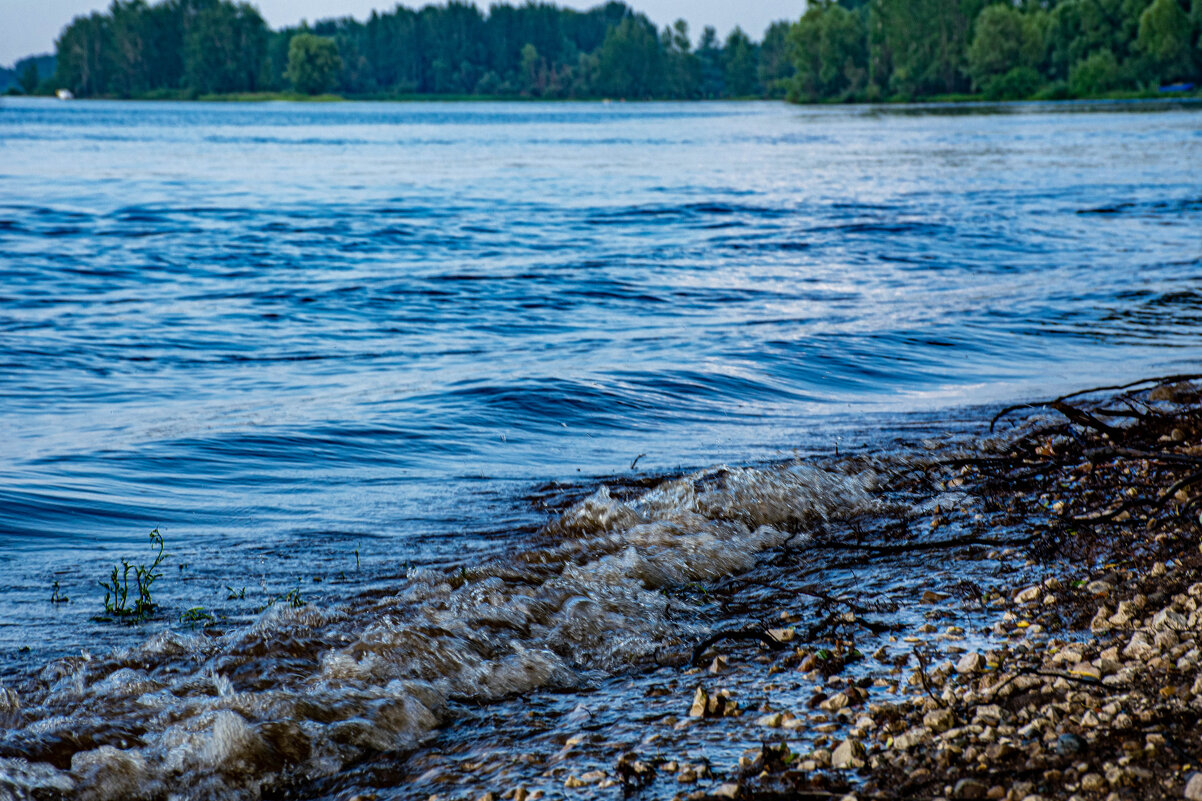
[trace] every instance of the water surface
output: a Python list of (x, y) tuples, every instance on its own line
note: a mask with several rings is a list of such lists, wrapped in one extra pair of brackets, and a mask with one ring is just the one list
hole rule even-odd
[[(762, 464), (974, 417), (970, 407), (1198, 367), (1202, 315), (1202, 117), (1196, 104), (1113, 104), (801, 109), (772, 104), (202, 104), (0, 101), (0, 611), (0, 672), (18, 677), (61, 655), (138, 645), (188, 608), (204, 607), (236, 632), (290, 590), (325, 610), (400, 593), (410, 569), (471, 567), (523, 550), (548, 516), (528, 497), (555, 483), (589, 493), (604, 477), (678, 473), (720, 464)], [(93, 620), (104, 595), (95, 582), (121, 557), (144, 559), (153, 527), (165, 533), (169, 553), (159, 621), (134, 629)], [(309, 647), (319, 652), (361, 632), (332, 612)], [(644, 522), (668, 507), (696, 510), (696, 498), (641, 501)], [(744, 488), (721, 487), (724, 499), (763, 500), (763, 474)], [(634, 626), (637, 648), (663, 636)], [(708, 575), (695, 564), (668, 578), (684, 580)], [(47, 603), (55, 580), (70, 604)], [(563, 679), (550, 667), (532, 687)]]

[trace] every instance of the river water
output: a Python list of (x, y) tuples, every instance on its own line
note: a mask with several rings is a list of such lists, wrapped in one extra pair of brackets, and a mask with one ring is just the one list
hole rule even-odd
[[(0, 750), (75, 771), (21, 781), (68, 784), (138, 753), (141, 786), (171, 787), (229, 756), (215, 745), (263, 736), (264, 720), (301, 720), (313, 751), (277, 759), (312, 774), (420, 739), (447, 721), (445, 700), (570, 685), (576, 670), (619, 671), (671, 638), (665, 610), (640, 592), (745, 569), (756, 551), (776, 545), (783, 522), (837, 516), (869, 505), (869, 485), (781, 460), (887, 443), (901, 431), (936, 429), (979, 417), (978, 407), (1159, 373), (1196, 371), (1202, 354), (1202, 107), (1171, 103), (809, 108), (769, 104), (155, 104), (0, 100), (0, 611), (0, 679), (15, 687), (42, 673)], [(121, 558), (148, 563), (153, 528), (166, 540), (154, 620), (133, 627), (103, 619), (102, 579)], [(595, 494), (547, 534), (548, 511), (617, 482), (703, 471), (721, 463), (748, 466), (708, 484), (705, 471), (627, 503)], [(202, 791), (237, 795), (270, 771), (259, 763)], [(87, 725), (67, 712), (86, 698), (123, 698)], [(495, 566), (542, 546), (538, 576)], [(517, 615), (504, 640), (458, 628)], [(353, 710), (329, 720), (303, 711), (334, 696)], [(233, 712), (211, 697), (262, 696)], [(134, 708), (153, 695), (161, 724)]]

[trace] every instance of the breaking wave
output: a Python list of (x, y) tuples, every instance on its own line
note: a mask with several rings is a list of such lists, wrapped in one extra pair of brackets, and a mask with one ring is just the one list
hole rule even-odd
[(661, 590), (746, 571), (766, 549), (803, 540), (815, 524), (864, 514), (875, 509), (872, 474), (848, 474), (796, 463), (763, 468), (715, 468), (667, 481), (625, 500), (603, 486), (546, 526), (529, 548), (482, 566), (458, 571), (410, 570), (393, 592), (362, 597), (336, 608), (275, 606), (252, 624), (217, 636), (165, 632), (130, 650), (56, 660), (25, 686), (0, 692), (0, 797), (24, 798), (65, 796), (96, 801), (161, 798), (243, 799), (290, 787), (296, 790), (374, 754), (408, 750), (427, 738), (449, 717), (453, 699), (483, 703), (545, 687), (576, 686), (593, 677), (668, 658), (705, 629), (699, 610)]

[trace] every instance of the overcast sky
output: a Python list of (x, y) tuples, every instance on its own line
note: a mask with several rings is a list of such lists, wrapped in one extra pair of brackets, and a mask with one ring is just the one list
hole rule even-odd
[[(645, 13), (661, 27), (680, 17), (689, 22), (694, 39), (705, 25), (714, 25), (723, 36), (738, 24), (758, 40), (771, 22), (780, 19), (800, 17), (806, 0), (628, 0), (628, 4)], [(63, 27), (75, 16), (108, 7), (108, 0), (0, 0), (0, 65), (10, 66), (18, 59), (27, 55), (52, 51), (54, 41)], [(293, 24), (304, 18), (311, 21), (325, 17), (352, 15), (363, 20), (372, 9), (386, 10), (395, 7), (396, 3), (371, 0), (259, 0), (255, 4), (272, 27)], [(559, 4), (584, 9), (597, 5), (600, 0), (559, 0)], [(425, 0), (403, 3), (412, 7), (426, 4)], [(488, 6), (488, 0), (477, 0), (479, 5)]]

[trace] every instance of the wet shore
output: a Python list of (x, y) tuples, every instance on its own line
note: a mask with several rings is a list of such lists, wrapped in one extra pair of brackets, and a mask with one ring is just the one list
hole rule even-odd
[(560, 511), (514, 558), (454, 574), (411, 570), (403, 589), (336, 609), (282, 608), (246, 630), (157, 637), (137, 649), (57, 661), (24, 683), (0, 689), (0, 790), (15, 798), (264, 798), (463, 801), (610, 798), (661, 800), (810, 798), (951, 799), (1192, 799), (1202, 798), (1202, 748), (1195, 735), (1202, 705), (1201, 619), (1202, 398), (1195, 377), (1176, 377), (1010, 409), (973, 431), (836, 457), (615, 483), (590, 495), (548, 489), (542, 501)]
[[(664, 667), (582, 692), (579, 703), (494, 710), (490, 721), (465, 722), (436, 749), (415, 755), (421, 778), (407, 781), (409, 791), (433, 799), (633, 797), (655, 799), (879, 798), (884, 799), (1196, 799), (1202, 797), (1202, 746), (1195, 735), (1202, 710), (1202, 661), (1197, 635), (1202, 597), (1198, 486), (1202, 483), (1202, 407), (1197, 386), (1177, 377), (1005, 411), (989, 436), (953, 442), (928, 441), (902, 456), (863, 455), (842, 461), (841, 470), (878, 475), (881, 506), (869, 514), (795, 537), (742, 576), (717, 583), (704, 592), (723, 622), (691, 648), (662, 654)], [(491, 746), (527, 726), (522, 755), (512, 761)]]

